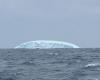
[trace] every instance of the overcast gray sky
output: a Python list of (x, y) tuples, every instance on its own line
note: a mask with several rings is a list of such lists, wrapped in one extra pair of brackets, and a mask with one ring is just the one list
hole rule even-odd
[(100, 40), (99, 36), (100, 32), (100, 0), (0, 0), (0, 48), (12, 48), (20, 44), (21, 43), (30, 41), (35, 40), (53, 40), (64, 41), (72, 43), (77, 45), (83, 48), (87, 48), (89, 47), (93, 48), (100, 47)]

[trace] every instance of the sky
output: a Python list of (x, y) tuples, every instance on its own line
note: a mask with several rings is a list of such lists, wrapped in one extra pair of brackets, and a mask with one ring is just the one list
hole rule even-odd
[(0, 48), (12, 48), (22, 43), (30, 41), (39, 40), (52, 40), (63, 41), (75, 44), (81, 47), (82, 48), (100, 48), (100, 40), (99, 36), (100, 32), (100, 0), (0, 0)]

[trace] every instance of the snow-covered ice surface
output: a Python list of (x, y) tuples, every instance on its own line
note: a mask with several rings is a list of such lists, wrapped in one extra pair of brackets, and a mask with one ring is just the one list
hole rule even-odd
[(17, 49), (0, 49), (0, 80), (100, 80), (100, 49), (98, 48), (85, 48), (87, 49), (79, 48), (70, 48), (52, 49), (19, 49), (15, 48)]
[(58, 41), (50, 41), (42, 40), (39, 40), (35, 41), (31, 41), (24, 43), (23, 43), (16, 47), (14, 48), (31, 48), (29, 49), (38, 48), (79, 48), (79, 47), (71, 43), (64, 42)]

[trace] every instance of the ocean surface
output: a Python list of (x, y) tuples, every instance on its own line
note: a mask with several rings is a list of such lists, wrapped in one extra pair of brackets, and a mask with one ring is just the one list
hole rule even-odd
[(0, 80), (100, 80), (100, 48), (79, 48), (75, 49), (69, 48), (65, 48), (60, 49), (0, 49)]

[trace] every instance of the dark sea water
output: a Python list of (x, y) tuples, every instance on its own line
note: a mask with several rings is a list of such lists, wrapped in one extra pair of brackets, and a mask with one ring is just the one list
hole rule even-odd
[(0, 49), (0, 80), (100, 80), (100, 64), (99, 66), (100, 60), (100, 49), (98, 48), (87, 48), (71, 49), (66, 48), (68, 49)]

